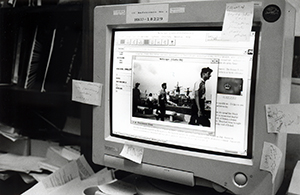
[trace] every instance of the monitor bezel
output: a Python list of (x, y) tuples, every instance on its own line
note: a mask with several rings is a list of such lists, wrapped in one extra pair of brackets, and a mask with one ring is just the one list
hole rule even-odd
[[(94, 14), (94, 30), (93, 81), (103, 85), (101, 106), (93, 108), (92, 123), (92, 159), (94, 163), (118, 170), (122, 170), (137, 174), (159, 178), (166, 180), (163, 176), (170, 170), (180, 170), (191, 173), (195, 181), (202, 178), (224, 187), (236, 194), (275, 194), (279, 187), (284, 177), (285, 158), (280, 159), (278, 173), (273, 177), (270, 172), (261, 170), (260, 166), (264, 142), (268, 142), (277, 146), (282, 152), (284, 157), (286, 149), (286, 134), (273, 134), (267, 132), (265, 109), (266, 104), (288, 103), (290, 97), (291, 75), (292, 53), (294, 22), (295, 11), (289, 3), (282, 1), (275, 2), (282, 12), (281, 16), (276, 22), (270, 23), (264, 19), (263, 10), (267, 8), (269, 4), (275, 4), (270, 0), (255, 2), (253, 22), (261, 22), (261, 28), (259, 40), (259, 46), (255, 101), (254, 108), (253, 144), (252, 159), (245, 159), (206, 154), (196, 154), (189, 152), (184, 153), (179, 150), (167, 150), (162, 147), (152, 147), (152, 145), (142, 144), (138, 145), (146, 149), (141, 165), (119, 155), (122, 149), (127, 144), (136, 144), (132, 141), (126, 142), (122, 139), (112, 138), (109, 134), (109, 95), (109, 68), (111, 33), (111, 28), (152, 27), (159, 25), (168, 27), (185, 25), (190, 26), (197, 24), (210, 26), (215, 24), (221, 26), (223, 21), (227, 3), (236, 2), (231, 0), (217, 1), (208, 0), (206, 1), (180, 2), (159, 2), (148, 4), (134, 4), (99, 6), (95, 7)], [(165, 22), (157, 23), (138, 23), (127, 19), (129, 8), (137, 10), (141, 8), (160, 8), (162, 3), (170, 11), (176, 11), (168, 14)], [(247, 179), (247, 183), (241, 186), (234, 181), (237, 173), (242, 173)], [(173, 182), (175, 178), (182, 178), (181, 173), (179, 177), (173, 175), (168, 178)]]

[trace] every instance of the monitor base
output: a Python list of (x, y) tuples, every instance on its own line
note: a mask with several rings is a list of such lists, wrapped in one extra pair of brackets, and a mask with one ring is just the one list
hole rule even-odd
[(145, 177), (138, 177), (135, 182), (137, 194), (140, 195), (199, 195), (200, 192), (201, 194), (202, 195), (227, 195), (232, 194), (224, 191), (226, 190), (221, 190), (217, 188), (214, 188), (212, 184), (210, 186), (206, 184), (205, 186), (196, 186), (192, 187), (170, 182), (165, 181), (157, 179)]

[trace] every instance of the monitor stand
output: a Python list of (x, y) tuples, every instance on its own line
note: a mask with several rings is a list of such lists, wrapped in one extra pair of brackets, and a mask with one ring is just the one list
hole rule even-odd
[(212, 187), (204, 186), (196, 186), (192, 187), (179, 184), (161, 180), (152, 178), (144, 177), (141, 176), (137, 178), (135, 183), (136, 189), (138, 195), (197, 195), (201, 194), (202, 195), (228, 195), (232, 194), (230, 193), (225, 192), (224, 188), (220, 189), (218, 186), (210, 185)]

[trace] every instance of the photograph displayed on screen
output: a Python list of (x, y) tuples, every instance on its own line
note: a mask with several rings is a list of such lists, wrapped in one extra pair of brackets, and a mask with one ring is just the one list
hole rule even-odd
[(250, 41), (240, 42), (223, 41), (220, 37), (222, 31), (213, 29), (160, 29), (156, 30), (137, 29), (133, 30), (113, 30), (113, 39), (111, 85), (112, 89), (111, 100), (111, 117), (112, 135), (156, 143), (197, 150), (203, 150), (243, 156), (247, 156), (248, 147), (248, 133), (251, 86), (255, 32), (251, 32)]
[[(214, 116), (211, 118), (211, 107), (215, 108), (216, 102), (212, 100), (212, 96), (216, 96), (217, 77), (218, 67), (218, 60), (214, 59), (202, 59), (159, 57), (137, 57), (133, 61), (132, 77), (134, 86), (133, 93), (133, 102), (132, 121), (135, 121), (135, 117), (163, 121), (165, 121), (167, 127), (167, 123), (178, 123), (183, 124), (198, 125), (200, 129), (206, 129), (200, 127), (211, 127), (211, 119), (213, 124), (215, 123)], [(201, 116), (198, 116), (198, 108), (195, 101), (195, 96), (198, 96), (198, 102), (201, 114)], [(142, 95), (140, 89), (143, 89)]]
[(224, 94), (241, 95), (242, 95), (243, 85), (243, 79), (241, 78), (230, 78), (220, 77), (219, 76), (218, 81), (217, 93)]

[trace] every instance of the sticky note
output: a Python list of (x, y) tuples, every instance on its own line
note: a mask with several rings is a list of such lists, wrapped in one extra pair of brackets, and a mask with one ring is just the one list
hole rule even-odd
[(223, 23), (222, 34), (222, 40), (235, 41), (249, 41), (252, 27), (254, 11), (254, 3), (252, 2), (244, 2), (242, 3), (230, 3), (226, 4), (226, 9)]
[(97, 106), (101, 106), (102, 87), (103, 85), (99, 83), (89, 82), (85, 81), (73, 80), (72, 83), (72, 100), (78, 102), (93, 105)]
[(143, 158), (144, 150), (143, 148), (137, 146), (129, 145), (125, 144), (120, 154), (122, 156), (127, 159), (139, 164), (141, 164)]
[(300, 104), (273, 104), (271, 105), (266, 105), (266, 113), (267, 125), (268, 133), (283, 133), (296, 134), (300, 134)]
[(282, 153), (278, 147), (271, 143), (265, 142), (264, 143), (263, 150), (261, 159), (260, 168), (262, 170), (264, 170), (270, 172), (272, 175), (272, 182), (274, 182), (274, 180), (277, 174), (280, 163), (282, 157)]

